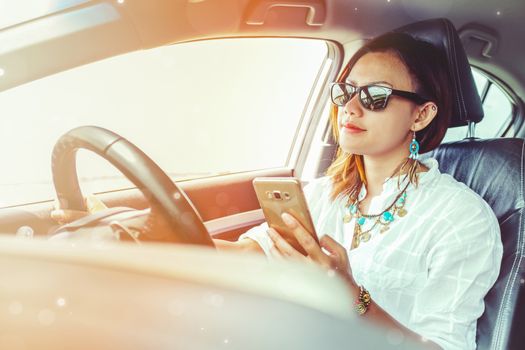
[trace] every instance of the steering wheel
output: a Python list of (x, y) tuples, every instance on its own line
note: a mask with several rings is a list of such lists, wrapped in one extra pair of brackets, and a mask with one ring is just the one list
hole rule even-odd
[(52, 159), (52, 168), (53, 180), (58, 200), (61, 208), (80, 211), (87, 211), (83, 196), (79, 186), (76, 165), (76, 154), (79, 149), (84, 149), (92, 151), (108, 161), (120, 171), (142, 192), (149, 203), (151, 210), (146, 227), (151, 230), (158, 226), (152, 225), (153, 218), (155, 222), (161, 220), (169, 232), (170, 241), (181, 243), (215, 246), (200, 216), (187, 196), (169, 177), (160, 167), (135, 145), (119, 135), (109, 130), (94, 126), (83, 126), (71, 130), (59, 138), (53, 150)]

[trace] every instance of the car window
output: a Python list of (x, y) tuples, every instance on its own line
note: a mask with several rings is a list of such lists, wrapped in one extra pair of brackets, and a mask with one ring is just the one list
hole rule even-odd
[[(50, 166), (52, 148), (59, 136), (72, 128), (82, 125), (97, 125), (113, 130), (133, 142), (176, 179), (197, 177), (267, 168), (291, 166), (289, 157), (294, 139), (302, 123), (307, 123), (304, 110), (313, 86), (327, 61), (327, 43), (318, 40), (265, 38), (214, 40), (187, 43), (130, 53), (63, 72), (0, 93), (2, 160), (4, 170), (0, 175), (0, 201), (3, 206), (50, 199), (54, 196)], [(131, 186), (117, 171), (92, 153), (80, 151), (77, 163), (84, 191), (98, 192)]]
[[(472, 68), (475, 83), (479, 94), (482, 100), (484, 113), (484, 117), (481, 122), (476, 124), (475, 131), (475, 136), (479, 138), (501, 137), (508, 127), (512, 120), (512, 103), (500, 86), (490, 80), (479, 70)], [(443, 141), (446, 142), (461, 140), (467, 136), (467, 126), (463, 126), (449, 129)]]

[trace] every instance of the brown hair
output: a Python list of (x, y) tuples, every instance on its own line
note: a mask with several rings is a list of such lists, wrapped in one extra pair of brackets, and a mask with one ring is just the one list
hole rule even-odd
[[(416, 39), (407, 34), (390, 32), (375, 38), (359, 49), (352, 57), (337, 81), (341, 82), (345, 81), (356, 62), (367, 53), (378, 52), (392, 52), (402, 61), (408, 70), (415, 88), (415, 92), (433, 102), (437, 105), (438, 109), (437, 115), (427, 127), (417, 133), (417, 139), (420, 145), (420, 152), (425, 153), (439, 146), (448, 128), (452, 111), (452, 99), (447, 71), (448, 66), (446, 59), (440, 50), (428, 42)], [(326, 171), (327, 175), (332, 177), (333, 185), (331, 198), (335, 199), (340, 194), (354, 195), (365, 179), (362, 155), (347, 154), (338, 146), (335, 159)], [(330, 118), (332, 126), (332, 130), (335, 140), (339, 140), (338, 119), (338, 106), (332, 105)]]

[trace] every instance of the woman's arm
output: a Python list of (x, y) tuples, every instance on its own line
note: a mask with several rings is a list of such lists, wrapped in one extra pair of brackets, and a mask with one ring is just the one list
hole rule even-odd
[[(305, 261), (310, 260), (315, 262), (327, 269), (337, 272), (346, 281), (349, 288), (349, 297), (353, 303), (358, 300), (359, 292), (359, 288), (353, 279), (348, 260), (348, 256), (345, 248), (328, 235), (321, 237), (319, 245), (305, 229), (294, 218), (289, 215), (283, 215), (283, 219), (293, 231), (298, 241), (308, 253), (307, 258), (292, 247), (285, 239), (281, 237), (277, 231), (271, 228), (267, 231), (275, 246), (271, 250), (272, 255), (283, 258), (300, 260)], [(369, 306), (367, 312), (362, 315), (363, 320), (379, 324), (391, 330), (399, 332), (405, 337), (414, 340), (429, 349), (442, 349), (437, 344), (429, 340), (424, 340), (421, 336), (405, 327), (398, 322), (380, 307), (373, 303), (373, 295), (372, 302)], [(320, 248), (323, 248), (330, 253), (328, 255)]]
[(250, 252), (254, 252), (264, 254), (263, 250), (257, 242), (249, 238), (245, 238), (238, 241), (233, 242), (219, 239), (213, 239), (215, 245), (218, 251), (230, 251), (245, 252), (243, 253)]
[[(378, 324), (392, 331), (400, 333), (406, 338), (417, 342), (423, 345), (427, 349), (443, 349), (435, 343), (429, 340), (426, 340), (418, 334), (410, 330), (399, 323), (380, 307), (374, 303), (373, 298), (371, 303), (368, 307), (367, 312), (360, 317), (366, 322), (370, 322), (377, 325)], [(352, 279), (350, 283), (351, 297), (353, 302), (358, 299), (359, 289)], [(349, 280), (349, 277), (344, 279)]]

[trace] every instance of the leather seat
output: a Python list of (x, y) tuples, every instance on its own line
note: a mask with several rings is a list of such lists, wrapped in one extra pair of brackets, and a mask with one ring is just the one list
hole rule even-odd
[[(504, 249), (503, 257), (500, 273), (496, 282), (485, 298), (485, 311), (478, 321), (477, 328), (477, 349), (516, 349), (525, 347), (525, 272), (524, 167), (525, 143), (523, 139), (504, 138), (483, 140), (470, 138), (462, 141), (443, 144), (435, 150), (423, 156), (437, 158), (441, 171), (450, 174), (467, 185), (485, 199), (494, 211), (499, 221)], [(451, 22), (445, 19), (435, 19), (415, 23), (395, 30), (408, 33), (418, 38), (428, 41), (445, 50), (452, 81), (452, 90), (455, 94), (454, 111), (450, 127), (460, 126), (481, 121), (483, 117), (482, 105), (476, 90), (470, 67), (457, 33)]]
[(525, 277), (524, 238), (524, 151), (525, 143), (523, 139), (505, 139), (474, 140), (470, 139), (442, 145), (431, 155), (439, 161), (441, 171), (451, 174), (459, 181), (463, 182), (484, 198), (494, 211), (499, 221), (504, 249), (500, 274), (495, 284), (485, 298), (485, 312), (478, 321), (477, 336), (478, 349), (514, 349), (523, 348), (524, 340), (524, 314), (516, 311), (525, 307), (525, 295), (523, 281)]

